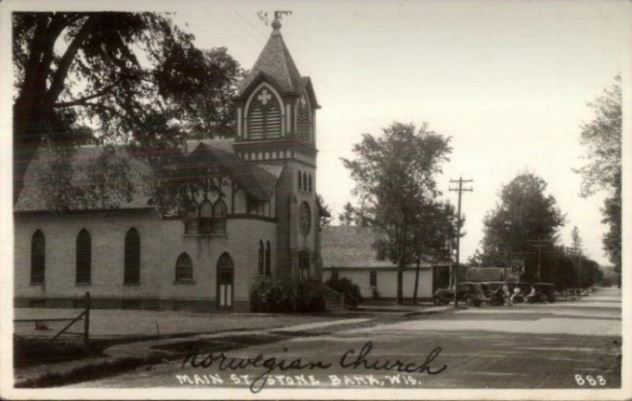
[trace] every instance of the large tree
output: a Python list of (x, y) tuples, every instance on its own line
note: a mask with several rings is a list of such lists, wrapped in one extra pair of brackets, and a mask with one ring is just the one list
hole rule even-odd
[(553, 263), (548, 258), (557, 239), (557, 229), (563, 225), (564, 218), (558, 207), (554, 196), (545, 194), (547, 185), (543, 179), (531, 173), (521, 173), (502, 188), (500, 201), (494, 210), (490, 211), (484, 219), (484, 237), (482, 241), (482, 249), (479, 255), (482, 265), (491, 265), (498, 264), (506, 266), (514, 260), (523, 261), (525, 268), (524, 279), (536, 279), (541, 272), (541, 279), (547, 276), (546, 270), (550, 268)]
[(608, 224), (610, 230), (603, 236), (603, 246), (620, 279), (621, 263), (621, 209), (622, 201), (621, 194), (622, 184), (621, 180), (622, 112), (622, 102), (621, 79), (618, 75), (613, 85), (605, 89), (603, 94), (589, 104), (595, 115), (592, 121), (581, 126), (580, 142), (585, 148), (584, 160), (585, 164), (575, 171), (582, 175), (582, 183), (580, 193), (583, 197), (587, 197), (598, 191), (605, 190), (608, 194), (602, 209), (603, 217), (603, 223)]
[(358, 198), (358, 207), (346, 206), (346, 214), (350, 217), (355, 214), (355, 221), (361, 224), (372, 226), (387, 236), (389, 251), (389, 258), (398, 265), (397, 284), (397, 302), (403, 303), (403, 271), (415, 251), (414, 232), (419, 223), (417, 218), (421, 207), (435, 201), (438, 193), (435, 177), (441, 170), (441, 163), (447, 160), (447, 156), (451, 151), (449, 139), (432, 131), (424, 124), (417, 130), (413, 124), (394, 123), (377, 136), (364, 134), (361, 142), (353, 147), (354, 159), (343, 159), (344, 166), (349, 169), (356, 185), (353, 192)]
[[(223, 47), (205, 51), (195, 48), (193, 35), (184, 32), (174, 25), (166, 14), (109, 12), (19, 12), (13, 14), (13, 54), (15, 94), (14, 99), (14, 202), (23, 188), (26, 169), (42, 143), (69, 147), (97, 139), (133, 143), (151, 149), (172, 147), (186, 136), (197, 135), (210, 136), (214, 133), (225, 134), (233, 122), (230, 100), (242, 69)], [(96, 135), (85, 129), (85, 125), (92, 127)]]

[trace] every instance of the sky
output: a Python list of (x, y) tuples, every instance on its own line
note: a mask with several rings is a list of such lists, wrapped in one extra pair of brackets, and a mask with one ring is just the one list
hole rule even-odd
[[(581, 177), (572, 170), (581, 166), (584, 150), (579, 143), (581, 124), (589, 122), (594, 115), (587, 103), (601, 94), (620, 72), (625, 80), (630, 67), (630, 20), (632, 4), (622, 1), (388, 1), (384, 0), (292, 1), (220, 1), (186, 0), (163, 2), (110, 0), (107, 9), (162, 10), (172, 11), (174, 21), (184, 30), (194, 34), (199, 48), (226, 47), (245, 69), (251, 68), (272, 31), (258, 16), (258, 11), (291, 10), (293, 15), (284, 17), (281, 33), (302, 75), (311, 77), (321, 109), (317, 113), (316, 141), (319, 152), (316, 188), (337, 217), (345, 203), (354, 200), (351, 194), (354, 184), (340, 159), (353, 157), (351, 150), (364, 133), (378, 134), (394, 121), (420, 125), (426, 121), (432, 130), (450, 137), (453, 151), (437, 180), (445, 198), (456, 204), (456, 193), (447, 191), (453, 178), (473, 179), (473, 192), (463, 193), (466, 236), (461, 240), (461, 260), (466, 260), (481, 244), (484, 216), (496, 207), (502, 186), (525, 170), (541, 176), (548, 184), (547, 192), (555, 197), (567, 220), (560, 232), (562, 243), (570, 245), (570, 231), (577, 225), (588, 256), (607, 265), (601, 239), (608, 227), (600, 223), (604, 192), (585, 199), (579, 196)], [(80, 2), (78, 7), (103, 9), (104, 2)], [(24, 6), (44, 3), (23, 1)]]
[(429, 123), (432, 130), (450, 137), (453, 151), (437, 180), (445, 198), (456, 204), (456, 193), (448, 191), (450, 179), (461, 177), (473, 180), (473, 192), (463, 193), (466, 236), (461, 241), (461, 254), (464, 261), (481, 245), (484, 215), (497, 205), (500, 189), (519, 173), (527, 171), (540, 175), (548, 184), (547, 192), (555, 197), (567, 220), (559, 235), (563, 243), (570, 245), (570, 231), (576, 225), (584, 242), (584, 253), (601, 263), (607, 263), (600, 240), (607, 227), (600, 222), (604, 192), (583, 200), (579, 195), (581, 177), (572, 170), (581, 166), (584, 150), (579, 143), (581, 123), (589, 122), (594, 115), (587, 103), (597, 97), (627, 65), (629, 4), (623, 2), (539, 1), (482, 2), (437, 1), (197, 2), (176, 8), (175, 22), (196, 36), (196, 45), (203, 48), (225, 46), (244, 68), (251, 68), (271, 31), (257, 15), (257, 11), (291, 10), (293, 15), (284, 17), (281, 33), (302, 75), (311, 77), (321, 108), (317, 114), (318, 171), (316, 188), (337, 215), (347, 201), (354, 201), (350, 193), (355, 184), (339, 159), (351, 157), (352, 146), (360, 141), (363, 133), (377, 134), (392, 122)]

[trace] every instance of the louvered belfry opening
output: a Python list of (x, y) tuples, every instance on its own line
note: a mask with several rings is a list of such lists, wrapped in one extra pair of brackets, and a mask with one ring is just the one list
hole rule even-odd
[(311, 117), (310, 113), (309, 106), (304, 95), (299, 101), (298, 105), (297, 122), (297, 130), (298, 138), (307, 141), (311, 141)]
[(257, 92), (253, 98), (248, 113), (248, 137), (252, 140), (281, 138), (281, 111), (279, 103), (276, 97), (272, 94), (270, 90), (264, 87)]

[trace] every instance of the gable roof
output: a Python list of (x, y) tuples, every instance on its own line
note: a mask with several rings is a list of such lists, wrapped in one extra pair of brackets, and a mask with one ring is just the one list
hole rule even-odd
[(186, 175), (194, 175), (203, 172), (209, 166), (216, 166), (224, 173), (228, 175), (253, 198), (261, 201), (265, 201), (269, 199), (274, 191), (278, 177), (271, 173), (267, 170), (254, 164), (245, 162), (234, 153), (219, 149), (206, 143), (202, 142), (189, 154), (185, 156), (185, 163), (182, 169), (182, 173)]
[[(56, 153), (52, 149), (45, 147), (40, 147), (27, 169), (24, 179), (24, 186), (14, 207), (14, 211), (20, 212), (50, 211), (56, 209), (50, 202), (51, 196), (49, 192), (50, 188), (46, 188), (47, 183), (41, 180), (48, 180), (52, 162), (53, 164), (57, 159)], [(154, 176), (150, 167), (145, 163), (133, 157), (126, 150), (119, 148), (114, 148), (115, 155), (119, 160), (127, 165), (127, 175), (131, 188), (129, 197), (124, 197), (119, 193), (109, 193), (110, 205), (115, 204), (117, 209), (137, 209), (148, 208), (150, 190)], [(70, 166), (72, 173), (70, 180), (72, 185), (84, 189), (88, 187), (90, 178), (89, 173), (90, 163), (96, 160), (103, 152), (104, 148), (95, 146), (81, 146), (76, 148), (70, 160)], [(76, 200), (76, 203), (69, 205), (70, 210), (86, 210), (97, 209), (79, 201), (75, 196), (69, 200)]]
[[(322, 266), (327, 269), (332, 268), (397, 268), (397, 265), (388, 259), (382, 260), (377, 260), (377, 251), (373, 246), (378, 240), (387, 238), (371, 227), (353, 226), (349, 226), (323, 226), (321, 230), (321, 248)], [(447, 263), (427, 255), (423, 255), (420, 267), (425, 268), (429, 268), (432, 266), (446, 265)]]
[(382, 237), (371, 227), (351, 226), (323, 226), (321, 233), (321, 251), (323, 267), (396, 267), (396, 265), (387, 259), (385, 260), (377, 260), (377, 253), (373, 246), (376, 241)]
[[(176, 169), (168, 172), (168, 179), (180, 183), (188, 177), (195, 177), (219, 170), (230, 177), (252, 198), (262, 201), (268, 201), (274, 192), (280, 173), (275, 174), (260, 166), (245, 162), (232, 152), (232, 142), (227, 141), (217, 142), (202, 141), (195, 145), (187, 144), (192, 151), (173, 149), (163, 152), (165, 157), (174, 158)], [(69, 209), (74, 211), (102, 209), (132, 209), (153, 208), (150, 202), (157, 174), (146, 161), (134, 157), (122, 147), (115, 147), (114, 151), (117, 157), (127, 164), (126, 173), (131, 188), (129, 197), (124, 197), (114, 191), (108, 192), (111, 202), (103, 208), (98, 208), (79, 202), (69, 205)], [(14, 207), (15, 212), (51, 211), (55, 209), (50, 202), (51, 197), (50, 190), (42, 183), (50, 170), (50, 164), (56, 161), (56, 153), (49, 148), (41, 147), (28, 167), (24, 180), (24, 187)], [(77, 147), (70, 159), (70, 167), (72, 171), (71, 182), (74, 187), (86, 189), (90, 184), (89, 165), (103, 154), (105, 147), (92, 145)]]

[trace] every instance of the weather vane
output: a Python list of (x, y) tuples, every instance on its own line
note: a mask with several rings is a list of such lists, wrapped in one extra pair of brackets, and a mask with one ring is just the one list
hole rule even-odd
[[(273, 28), (277, 29), (280, 28), (280, 22), (283, 16), (286, 15), (291, 15), (293, 11), (287, 10), (277, 10), (275, 11), (274, 12), (274, 19), (272, 22)], [(260, 20), (267, 26), (270, 24), (268, 14), (268, 12), (260, 11), (258, 11), (257, 14)], [(276, 27), (274, 26), (277, 25)]]

